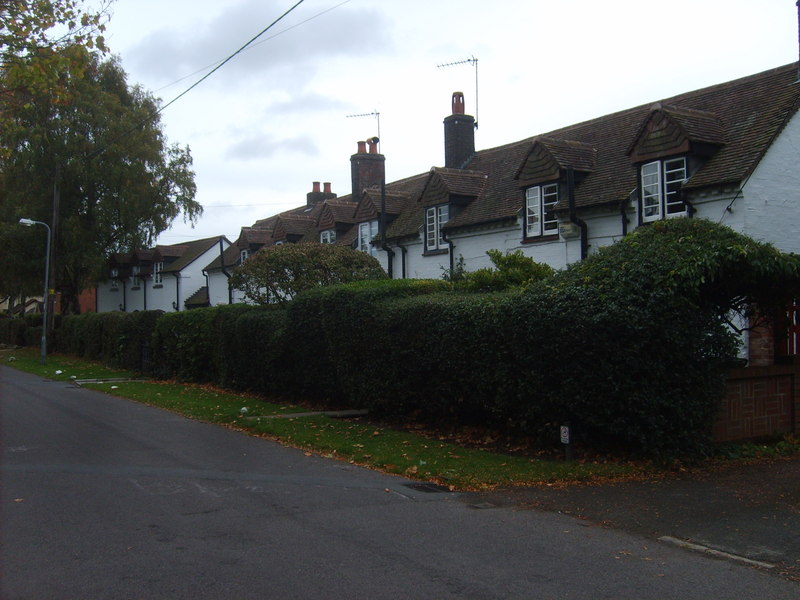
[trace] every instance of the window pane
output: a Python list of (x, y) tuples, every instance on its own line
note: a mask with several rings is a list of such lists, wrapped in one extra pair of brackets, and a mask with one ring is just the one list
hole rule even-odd
[(558, 220), (553, 211), (555, 205), (558, 201), (558, 184), (549, 184), (542, 187), (542, 194), (543, 234), (558, 232)]
[(681, 200), (680, 193), (680, 188), (682, 184), (686, 179), (686, 167), (684, 158), (665, 161), (664, 167), (665, 193), (666, 215), (677, 215), (686, 213), (686, 204)]
[(526, 213), (525, 217), (526, 235), (528, 237), (541, 235), (540, 206), (540, 187), (536, 186), (526, 190)]
[(437, 243), (438, 233), (436, 225), (436, 207), (426, 209), (426, 243), (427, 249), (432, 250), (437, 248)]
[(642, 193), (642, 208), (643, 212), (642, 217), (644, 221), (650, 221), (655, 220), (661, 217), (661, 185), (660, 170), (661, 168), (659, 160), (651, 163), (646, 164), (641, 167)]
[(444, 240), (442, 232), (442, 226), (448, 222), (449, 218), (449, 205), (444, 205), (437, 207), (437, 231), (438, 229), (437, 243), (439, 248), (443, 248), (446, 243)]

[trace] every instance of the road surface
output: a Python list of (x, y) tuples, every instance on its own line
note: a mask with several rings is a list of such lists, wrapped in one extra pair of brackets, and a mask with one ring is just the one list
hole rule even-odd
[(471, 494), (433, 493), (416, 489), (411, 481), (362, 469), (132, 402), (0, 367), (0, 486), (0, 594), (4, 600), (89, 599), (334, 599), (343, 598), (530, 599), (799, 598), (800, 585), (765, 571), (683, 550), (650, 538), (598, 527), (562, 514), (487, 505)]

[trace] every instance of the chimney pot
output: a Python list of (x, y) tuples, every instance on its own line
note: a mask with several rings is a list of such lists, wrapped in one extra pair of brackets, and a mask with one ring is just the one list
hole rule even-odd
[(359, 154), (363, 154), (367, 153), (366, 145), (366, 141), (359, 141), (358, 144), (358, 149), (357, 153)]
[(312, 185), (312, 192), (317, 193), (321, 192), (320, 191), (320, 182), (316, 181), (314, 181)]
[(465, 105), (464, 94), (461, 92), (454, 92), (452, 96), (452, 114), (465, 114)]
[(377, 137), (374, 137), (368, 140), (369, 148), (369, 153), (372, 154), (376, 154), (378, 153), (377, 146), (379, 141)]
[(324, 182), (324, 190), (323, 190), (325, 194), (329, 194), (332, 193), (331, 190), (331, 183), (329, 182)]

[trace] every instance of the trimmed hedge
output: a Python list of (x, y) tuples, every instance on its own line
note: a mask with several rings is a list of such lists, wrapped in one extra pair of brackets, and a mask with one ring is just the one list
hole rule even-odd
[(287, 382), (283, 376), (285, 310), (277, 307), (257, 307), (245, 305), (231, 305), (166, 314), (157, 321), (153, 335), (153, 361), (155, 375), (189, 381), (212, 383), (237, 389), (271, 393), (282, 393)]
[(21, 346), (25, 345), (25, 330), (27, 327), (25, 320), (21, 318), (14, 318), (2, 316), (0, 319), (0, 343), (16, 346)]
[(60, 352), (101, 361), (112, 366), (119, 367), (139, 372), (147, 371), (148, 365), (143, 362), (147, 355), (156, 321), (164, 313), (161, 311), (141, 311), (132, 313), (113, 312), (105, 313), (88, 313), (63, 317), (60, 325), (55, 331), (54, 348)]
[(221, 386), (276, 396), (282, 396), (291, 392), (290, 381), (286, 378), (284, 337), (287, 319), (286, 309), (274, 307), (267, 308), (242, 305), (235, 305), (231, 307), (219, 307), (216, 322), (219, 338), (217, 383)]
[[(285, 343), (287, 377), (292, 394), (320, 401), (365, 406), (361, 388), (352, 389), (348, 377), (349, 369), (356, 369), (376, 375), (381, 372), (374, 369), (373, 362), (383, 349), (376, 341), (380, 335), (380, 325), (376, 322), (385, 301), (431, 294), (438, 291), (453, 289), (451, 283), (439, 280), (407, 280), (369, 281), (311, 289), (300, 294), (288, 305), (288, 318)], [(393, 343), (388, 352), (393, 352), (399, 347)]]

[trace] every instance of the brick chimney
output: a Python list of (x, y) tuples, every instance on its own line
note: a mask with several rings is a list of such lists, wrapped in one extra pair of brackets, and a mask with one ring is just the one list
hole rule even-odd
[(324, 183), (324, 190), (320, 192), (320, 182), (316, 181), (312, 183), (312, 191), (307, 194), (307, 208), (310, 208), (319, 203), (325, 200), (336, 198), (336, 194), (331, 192), (331, 185), (328, 181)]
[(454, 92), (452, 96), (452, 114), (444, 119), (445, 159), (445, 168), (463, 168), (475, 152), (475, 122), (474, 117), (465, 114), (464, 96), (462, 92)]
[[(367, 142), (362, 141), (358, 142), (358, 152), (351, 156), (352, 201), (358, 202), (364, 189), (374, 186), (379, 186), (385, 178), (385, 157), (377, 151), (377, 146), (379, 141), (377, 137), (373, 137)], [(369, 151), (366, 150), (369, 143)]]

